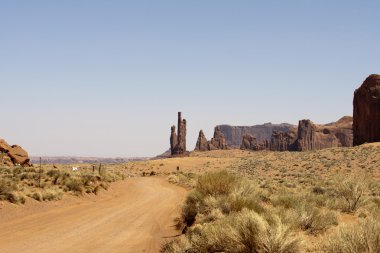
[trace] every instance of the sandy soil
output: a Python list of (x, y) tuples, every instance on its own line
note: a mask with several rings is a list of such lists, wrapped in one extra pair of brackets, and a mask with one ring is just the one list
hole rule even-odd
[(20, 206), (2, 203), (0, 211), (0, 252), (4, 253), (17, 252), (110, 252), (158, 252), (161, 243), (179, 234), (174, 228), (174, 218), (178, 216), (181, 204), (186, 194), (186, 190), (168, 183), (166, 179), (155, 177), (147, 177), (145, 178), (134, 178), (113, 184), (109, 191), (103, 192), (98, 196), (76, 197), (67, 197), (62, 201), (47, 203), (39, 203), (32, 201)]

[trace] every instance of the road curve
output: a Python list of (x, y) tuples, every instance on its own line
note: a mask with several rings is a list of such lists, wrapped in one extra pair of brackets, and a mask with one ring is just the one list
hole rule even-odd
[(0, 209), (0, 252), (5, 253), (27, 252), (34, 253), (53, 252), (90, 253), (139, 252), (158, 252), (161, 243), (178, 234), (173, 227), (173, 220), (178, 214), (186, 193), (185, 189), (169, 184), (165, 179), (154, 177), (135, 178), (112, 184), (111, 189), (100, 196), (88, 198), (75, 198), (71, 201), (59, 201), (54, 204), (47, 204), (41, 208), (34, 208), (40, 203), (36, 203), (32, 206), (19, 206), (13, 209), (7, 207)]

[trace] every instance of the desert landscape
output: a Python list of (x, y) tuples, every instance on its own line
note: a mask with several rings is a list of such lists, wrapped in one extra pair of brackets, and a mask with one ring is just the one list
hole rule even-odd
[(250, 1), (159, 2), (107, 1), (82, 2), (69, 0), (64, 2), (30, 1), (5, 2), (0, 4), (0, 27), (2, 31), (0, 73), (2, 120), (0, 127), (0, 253), (137, 253), (380, 253), (380, 77), (378, 63), (380, 36), (376, 31), (378, 3), (293, 2), (277, 3)]
[(346, 116), (335, 122), (324, 125), (315, 125), (309, 120), (300, 120), (297, 130), (294, 125), (282, 132), (269, 128), (272, 134), (260, 141), (252, 133), (240, 134), (241, 147), (229, 146), (221, 127), (215, 126), (214, 136), (209, 142), (201, 129), (194, 151), (186, 151), (186, 122), (178, 112), (178, 133), (175, 126), (171, 127), (169, 152), (152, 159), (113, 163), (41, 164), (31, 164), (27, 152), (17, 145), (10, 146), (5, 140), (1, 140), (2, 167), (0, 171), (0, 219), (1, 227), (0, 252), (127, 252), (378, 252), (380, 231), (380, 141), (380, 96), (380, 75), (370, 75), (354, 95), (354, 117)]

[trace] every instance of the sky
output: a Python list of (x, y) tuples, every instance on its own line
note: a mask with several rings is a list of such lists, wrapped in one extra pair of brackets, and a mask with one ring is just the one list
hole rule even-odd
[(113, 157), (154, 156), (167, 150), (169, 146), (170, 126), (177, 123), (177, 112), (181, 110), (188, 123), (188, 150), (194, 149), (199, 130), (203, 129), (207, 138), (211, 138), (214, 126), (219, 124), (248, 125), (285, 122), (295, 124), (306, 117), (316, 123), (326, 123), (334, 121), (345, 115), (352, 115), (353, 93), (370, 74), (379, 73), (380, 64), (379, 1), (321, 0), (260, 1), (202, 0), (185, 1), (171, 0), (132, 1), (66, 0), (0, 0), (0, 101), (1, 113), (0, 136), (11, 144), (19, 144), (34, 156), (88, 156)]

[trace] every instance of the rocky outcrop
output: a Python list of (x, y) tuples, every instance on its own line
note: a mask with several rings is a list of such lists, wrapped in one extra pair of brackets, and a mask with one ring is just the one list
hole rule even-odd
[(1, 139), (0, 140), (0, 165), (14, 166), (16, 165), (27, 166), (31, 166), (29, 157), (27, 152), (21, 147), (17, 145), (14, 145), (10, 146), (5, 140)]
[(354, 95), (353, 106), (353, 145), (359, 145), (368, 142), (380, 142), (380, 75), (373, 74), (368, 77), (359, 88), (355, 91)]
[(316, 126), (309, 120), (307, 120), (303, 119), (305, 120), (300, 120), (298, 126), (298, 133), (296, 142), (295, 146), (297, 151), (303, 151), (312, 150), (316, 149), (315, 141), (316, 137)]
[(170, 148), (172, 156), (173, 155), (182, 155), (186, 153), (186, 120), (182, 118), (182, 113), (178, 111), (178, 131), (176, 135), (175, 130), (175, 126), (171, 126), (170, 144)]
[(214, 137), (211, 139), (210, 144), (213, 150), (214, 149), (227, 149), (227, 143), (223, 133), (217, 125), (214, 130)]
[(198, 138), (195, 149), (193, 150), (201, 151), (205, 151), (209, 150), (209, 144), (203, 132), (203, 130), (200, 130)]
[(294, 131), (286, 132), (287, 133), (283, 132), (274, 131), (272, 134), (270, 143), (269, 148), (272, 151), (290, 151), (294, 150), (294, 144), (296, 139), (296, 135)]
[(260, 150), (283, 151), (299, 151), (316, 150), (335, 147), (348, 147), (352, 146), (353, 133), (352, 132), (352, 117), (346, 116), (335, 122), (323, 125), (317, 125), (309, 120), (300, 120), (298, 128), (289, 128), (288, 132), (278, 131), (273, 131), (270, 140), (258, 141), (253, 135), (247, 134), (243, 135), (241, 149)]
[(200, 151), (215, 150), (224, 149), (228, 149), (228, 146), (224, 137), (224, 134), (220, 131), (219, 127), (215, 127), (214, 132), (214, 137), (209, 141), (208, 142), (202, 130), (200, 130), (198, 138), (195, 149), (193, 150)]
[(351, 147), (353, 138), (352, 121), (352, 117), (346, 116), (336, 122), (323, 125), (316, 125), (309, 120), (301, 120), (299, 123), (297, 140), (295, 144), (295, 149), (298, 151), (314, 150), (318, 150), (327, 148), (340, 147)]

